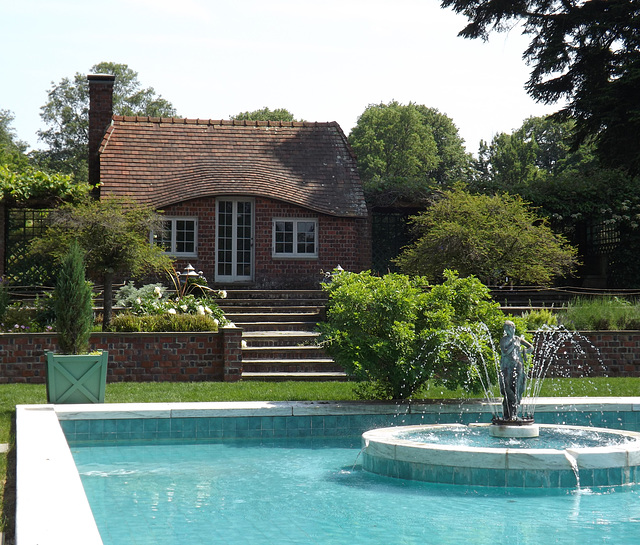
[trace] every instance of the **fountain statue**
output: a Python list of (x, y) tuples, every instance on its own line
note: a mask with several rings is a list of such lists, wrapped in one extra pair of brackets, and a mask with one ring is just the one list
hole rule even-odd
[(525, 363), (526, 355), (533, 351), (533, 345), (521, 337), (515, 335), (515, 324), (511, 321), (506, 321), (504, 325), (504, 332), (500, 342), (501, 357), (500, 362), (500, 375), (499, 379), (500, 391), (503, 397), (503, 418), (498, 420), (503, 424), (507, 424), (511, 421), (517, 420), (519, 407), (525, 390), (526, 374)]
[[(589, 483), (599, 486), (612, 486), (640, 484), (640, 433), (621, 430), (549, 424), (534, 424), (533, 415), (543, 379), (548, 372), (558, 374), (567, 346), (587, 339), (563, 328), (549, 328), (536, 332), (533, 344), (516, 335), (514, 322), (506, 321), (500, 344), (500, 355), (495, 349), (487, 328), (483, 327), (473, 330), (467, 328), (451, 331), (444, 343), (444, 348), (461, 351), (471, 366), (473, 377), (480, 381), (493, 415), (491, 423), (454, 424), (425, 424), (374, 429), (363, 433), (363, 469), (383, 475), (430, 482), (486, 486), (505, 486), (545, 488), (579, 486), (581, 475)], [(491, 357), (487, 356), (483, 347), (490, 347)], [(493, 397), (500, 390), (501, 402)], [(497, 378), (498, 386), (491, 383)]]

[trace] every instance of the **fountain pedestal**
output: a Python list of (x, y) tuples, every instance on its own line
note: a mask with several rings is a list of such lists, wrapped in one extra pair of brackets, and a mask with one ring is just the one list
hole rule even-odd
[(514, 425), (508, 424), (494, 423), (489, 426), (489, 434), (494, 437), (503, 438), (534, 438), (539, 436), (539, 425), (535, 424)]

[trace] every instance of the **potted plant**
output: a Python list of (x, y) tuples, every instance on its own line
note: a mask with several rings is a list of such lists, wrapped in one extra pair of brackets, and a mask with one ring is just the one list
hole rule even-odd
[(89, 339), (93, 324), (92, 286), (85, 278), (85, 271), (83, 254), (77, 242), (73, 242), (62, 262), (55, 288), (53, 301), (59, 352), (47, 352), (47, 403), (104, 403), (108, 352), (104, 351), (89, 353)]

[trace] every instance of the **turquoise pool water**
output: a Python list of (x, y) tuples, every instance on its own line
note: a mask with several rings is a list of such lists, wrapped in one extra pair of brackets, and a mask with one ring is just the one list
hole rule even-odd
[(317, 437), (312, 438), (172, 440), (154, 442), (114, 441), (95, 443), (71, 442), (72, 451), (105, 545), (224, 544), (278, 545), (297, 544), (342, 545), (439, 544), (481, 544), (538, 545), (542, 543), (627, 545), (640, 542), (640, 489), (625, 488), (603, 491), (593, 490), (525, 491), (510, 489), (452, 487), (380, 477), (359, 469), (360, 436), (334, 438)]

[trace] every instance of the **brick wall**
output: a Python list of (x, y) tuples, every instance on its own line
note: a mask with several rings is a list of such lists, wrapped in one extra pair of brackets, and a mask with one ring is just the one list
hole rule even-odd
[[(358, 272), (371, 268), (371, 245), (369, 220), (362, 218), (340, 218), (317, 213), (288, 203), (264, 198), (255, 198), (254, 252), (254, 269), (255, 281), (253, 287), (267, 289), (316, 289), (321, 278), (321, 271), (330, 271), (339, 264), (347, 271)], [(198, 217), (198, 258), (181, 260), (176, 263), (178, 270), (182, 270), (187, 263), (191, 263), (197, 271), (202, 271), (211, 284), (215, 278), (215, 197), (186, 201), (176, 205), (164, 207), (164, 213), (168, 216), (187, 216)], [(318, 257), (313, 259), (273, 259), (272, 254), (272, 220), (277, 217), (292, 218), (317, 218), (319, 235)]]
[[(104, 333), (94, 334), (91, 339), (91, 348), (109, 350), (107, 382), (132, 381), (136, 382), (183, 381), (235, 381), (241, 379), (242, 367), (241, 344), (242, 330), (237, 328), (222, 328), (220, 332), (160, 333)], [(58, 349), (55, 335), (41, 333), (25, 334), (8, 334), (0, 334), (0, 383), (45, 383), (45, 352)]]

